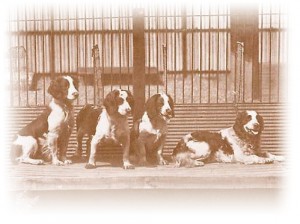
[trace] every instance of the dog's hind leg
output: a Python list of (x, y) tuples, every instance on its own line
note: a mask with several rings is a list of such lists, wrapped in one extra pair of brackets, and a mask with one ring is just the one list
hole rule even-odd
[(34, 159), (30, 157), (34, 157), (38, 149), (38, 144), (36, 139), (30, 136), (25, 136), (27, 137), (20, 136), (19, 138), (19, 142), (22, 147), (23, 154), (16, 160), (20, 162), (21, 163), (25, 163), (29, 164), (38, 165), (44, 164), (44, 161), (39, 159)]

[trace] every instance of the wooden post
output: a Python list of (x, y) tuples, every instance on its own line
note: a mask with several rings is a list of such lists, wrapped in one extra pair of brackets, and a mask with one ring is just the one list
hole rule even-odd
[(135, 102), (135, 108), (133, 114), (134, 120), (140, 119), (144, 111), (145, 97), (145, 50), (144, 27), (144, 10), (139, 8), (133, 9), (133, 91)]
[(103, 92), (103, 86), (101, 77), (100, 60), (99, 48), (97, 44), (92, 48), (92, 53), (94, 68), (94, 104), (97, 105), (102, 105), (103, 99), (104, 99)]
[(241, 42), (244, 43), (245, 77), (248, 81), (247, 76), (252, 73), (252, 101), (256, 101), (260, 99), (261, 91), (261, 86), (259, 76), (259, 61), (258, 63), (259, 55), (259, 51), (258, 34), (259, 36), (258, 27), (259, 23), (258, 12), (258, 5), (249, 3), (241, 6), (231, 5), (231, 48), (232, 54), (235, 54), (237, 47), (237, 42)]

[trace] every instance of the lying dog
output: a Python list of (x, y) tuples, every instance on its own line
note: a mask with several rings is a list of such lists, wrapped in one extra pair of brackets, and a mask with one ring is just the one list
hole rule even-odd
[(169, 121), (174, 115), (174, 106), (173, 99), (168, 95), (164, 93), (159, 93), (161, 94), (156, 94), (149, 98), (146, 104), (146, 110), (143, 115), (141, 119), (135, 122), (131, 131), (131, 151), (135, 158), (133, 159), (140, 165), (145, 165), (153, 163), (163, 165), (165, 165), (169, 163), (162, 157), (162, 153), (166, 138), (168, 129), (167, 125)]
[(36, 165), (43, 164), (44, 161), (51, 162), (55, 165), (69, 164), (71, 161), (66, 159), (66, 153), (69, 139), (74, 123), (73, 108), (72, 103), (78, 96), (78, 80), (70, 76), (62, 76), (52, 80), (48, 89), (48, 93), (53, 97), (49, 105), (43, 113), (34, 120), (19, 131), (17, 137), (13, 143), (11, 154), (13, 162), (27, 163)]
[(220, 132), (199, 131), (186, 135), (177, 145), (173, 152), (173, 157), (177, 167), (184, 166), (191, 167), (204, 165), (204, 162), (239, 162), (245, 164), (257, 164), (270, 163), (276, 161), (282, 161), (285, 159), (281, 156), (277, 156), (270, 153), (261, 151), (260, 144), (261, 134), (264, 128), (264, 122), (262, 117), (255, 111), (245, 111), (238, 113), (235, 123), (232, 127), (220, 130)]
[[(87, 123), (92, 125), (86, 128), (90, 128), (91, 132), (88, 134), (94, 134), (91, 141), (89, 161), (84, 168), (91, 169), (96, 168), (96, 160), (95, 160), (97, 145), (101, 142), (105, 143), (105, 141), (113, 140), (115, 142), (121, 145), (123, 149), (123, 169), (133, 169), (134, 167), (129, 161), (129, 155), (130, 133), (127, 116), (131, 111), (133, 109), (134, 103), (133, 97), (130, 91), (118, 89), (119, 90), (114, 90), (107, 95), (104, 100), (104, 108), (96, 121), (92, 121)], [(82, 118), (82, 120), (78, 130), (81, 130), (82, 125), (87, 125), (86, 120), (90, 119), (88, 110), (86, 114), (86, 119)], [(96, 124), (95, 133), (93, 133), (94, 129), (93, 124)], [(93, 108), (87, 109), (92, 113)]]

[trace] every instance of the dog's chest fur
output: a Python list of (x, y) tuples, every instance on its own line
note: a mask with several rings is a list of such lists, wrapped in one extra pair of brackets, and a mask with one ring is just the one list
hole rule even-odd
[(117, 118), (111, 118), (108, 114), (106, 110), (104, 109), (99, 118), (99, 119), (96, 132), (102, 136), (106, 139), (111, 139), (118, 143), (118, 139), (123, 136), (129, 136), (129, 130), (127, 118), (123, 116), (121, 118), (121, 116)]
[(255, 145), (249, 142), (247, 142), (239, 138), (236, 133), (232, 127), (229, 128), (221, 130), (221, 134), (223, 138), (226, 138), (229, 143), (232, 147), (234, 151), (234, 154), (237, 155), (241, 154), (242, 155), (251, 155), (255, 154)]
[(139, 138), (147, 140), (147, 142), (154, 142), (152, 143), (159, 141), (159, 140), (162, 136), (167, 134), (167, 127), (166, 122), (162, 119), (161, 118), (158, 122), (154, 119), (153, 118), (151, 122), (147, 114), (146, 112), (143, 116), (139, 125), (140, 134)]
[(49, 106), (51, 108), (51, 112), (48, 118), (49, 128), (47, 129), (56, 129), (57, 132), (64, 132), (66, 131), (70, 133), (71, 132), (74, 125), (74, 113), (72, 108), (68, 107), (65, 105), (60, 105), (52, 101)]

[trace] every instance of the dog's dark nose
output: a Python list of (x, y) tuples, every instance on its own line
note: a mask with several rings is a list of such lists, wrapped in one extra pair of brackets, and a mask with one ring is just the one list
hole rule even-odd
[(260, 126), (258, 123), (254, 123), (256, 124), (253, 124), (253, 129), (255, 130), (259, 130)]
[(126, 112), (131, 112), (131, 108), (126, 108)]
[(75, 97), (78, 97), (79, 93), (77, 92), (75, 92), (71, 94)]
[(166, 110), (167, 114), (172, 114), (172, 110), (170, 109), (168, 109)]

